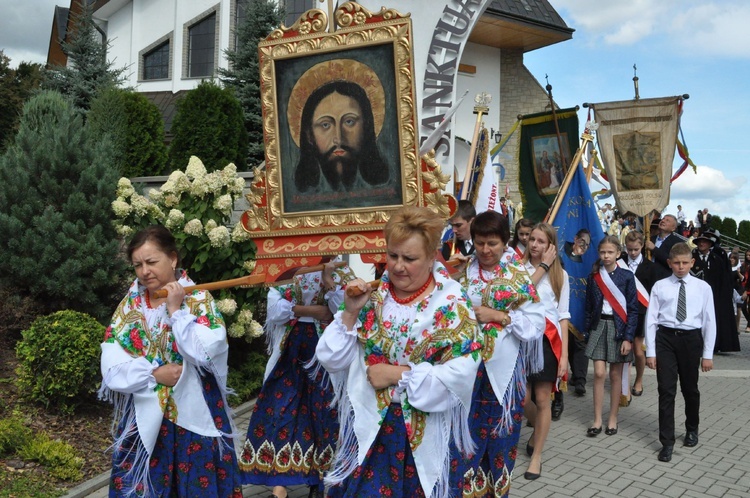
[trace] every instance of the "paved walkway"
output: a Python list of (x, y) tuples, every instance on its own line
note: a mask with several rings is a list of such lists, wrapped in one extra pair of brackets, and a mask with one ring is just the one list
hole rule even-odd
[[(700, 376), (701, 404), (701, 425), (699, 446), (692, 448), (681, 447), (681, 439), (684, 433), (684, 404), (679, 393), (676, 404), (676, 426), (678, 439), (672, 461), (668, 463), (659, 462), (656, 457), (660, 447), (658, 438), (656, 375), (647, 368), (642, 397), (634, 397), (631, 405), (620, 410), (618, 435), (587, 438), (585, 433), (593, 418), (591, 388), (593, 370), (589, 370), (589, 391), (584, 398), (566, 394), (564, 412), (561, 420), (554, 422), (545, 448), (542, 477), (535, 481), (527, 481), (523, 478), (529, 459), (523, 450), (531, 431), (527, 426), (523, 429), (511, 492), (511, 497), (665, 497), (750, 497), (750, 334), (742, 333), (740, 339), (742, 352), (715, 356), (715, 371)], [(68, 497), (106, 497), (107, 475), (91, 480), (87, 489), (72, 490)], [(243, 497), (270, 497), (270, 489), (260, 486), (246, 486)], [(238, 428), (247, 428), (250, 404), (245, 404), (237, 421)], [(289, 488), (289, 496), (293, 498), (307, 497), (306, 487)], [(604, 416), (606, 420), (608, 403), (607, 397)], [(743, 319), (741, 331), (746, 327)]]

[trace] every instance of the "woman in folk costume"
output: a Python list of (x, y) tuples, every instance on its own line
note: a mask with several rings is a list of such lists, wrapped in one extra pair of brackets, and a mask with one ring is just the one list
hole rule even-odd
[(621, 248), (618, 237), (605, 236), (598, 245), (599, 262), (595, 263), (588, 278), (586, 290), (586, 323), (585, 328), (587, 337), (586, 356), (594, 361), (594, 422), (587, 430), (588, 437), (597, 437), (602, 431), (602, 411), (606, 370), (609, 363), (610, 395), (610, 410), (605, 435), (617, 435), (618, 429), (617, 419), (619, 410), (623, 363), (631, 363), (633, 359), (632, 347), (638, 320), (638, 304), (635, 277), (631, 271), (618, 266), (617, 260), (621, 253)]
[(377, 289), (371, 293), (368, 284), (359, 279), (349, 282), (349, 289), (355, 288), (364, 294), (352, 297), (348, 289), (343, 308), (326, 329), (317, 346), (316, 357), (330, 374), (335, 389), (341, 426), (334, 469), (326, 477), (329, 497), (448, 497), (450, 440), (465, 453), (473, 450), (468, 424), (472, 385), (466, 380), (475, 378), (481, 349), (476, 321), (464, 291), (436, 259), (444, 221), (425, 207), (405, 207), (393, 214), (385, 228), (387, 268)]
[[(527, 372), (539, 371), (544, 363), (540, 348), (537, 355), (527, 355), (521, 344), (541, 338), (545, 325), (545, 311), (528, 273), (516, 256), (514, 250), (506, 246), (509, 236), (507, 220), (497, 212), (488, 211), (478, 215), (472, 224), (471, 231), (476, 253), (459, 280), (468, 293), (484, 338), (483, 360), (474, 383), (470, 423), (472, 436), (479, 448), (469, 459), (454, 455), (456, 470), (450, 479), (455, 495), (467, 497), (506, 496), (510, 488), (510, 480), (515, 463), (517, 446), (520, 435)], [(531, 364), (525, 363), (526, 356), (533, 356)]]
[(330, 260), (321, 271), (299, 275), (288, 285), (270, 288), (268, 293), (266, 326), (270, 357), (267, 365), (262, 388), (250, 419), (246, 440), (241, 451), (239, 464), (243, 483), (273, 486), (273, 496), (284, 498), (287, 494), (286, 485), (306, 485), (310, 487), (310, 496), (323, 496), (323, 475), (328, 469), (333, 457), (338, 429), (337, 413), (332, 406), (333, 392), (321, 368), (316, 368), (306, 371), (305, 366), (312, 360), (320, 334), (342, 302), (345, 283), (354, 277), (348, 267), (338, 267)]
[[(209, 292), (195, 290), (187, 296), (183, 287), (194, 284), (179, 267), (180, 259), (173, 235), (163, 226), (151, 226), (136, 234), (127, 248), (127, 254), (135, 269), (137, 278), (116, 310), (102, 345), (101, 367), (103, 378), (100, 396), (112, 400), (115, 406), (113, 470), (110, 479), (110, 496), (185, 497), (203, 496), (241, 498), (242, 492), (232, 437), (233, 426), (226, 401), (226, 385), (228, 346), (224, 323)], [(167, 298), (157, 298), (153, 293), (161, 288), (168, 291)]]
[(523, 476), (528, 480), (538, 479), (542, 471), (542, 452), (551, 425), (552, 415), (550, 407), (551, 392), (558, 390), (558, 383), (567, 372), (568, 360), (568, 331), (570, 290), (568, 276), (557, 257), (557, 235), (554, 227), (545, 223), (540, 223), (534, 227), (530, 236), (528, 248), (523, 261), (545, 307), (546, 313), (546, 324), (544, 337), (535, 340), (529, 351), (537, 351), (539, 347), (543, 347), (544, 366), (542, 370), (529, 376), (529, 389), (524, 411), (530, 424), (535, 428), (526, 446), (526, 452), (531, 458), (528, 469)]

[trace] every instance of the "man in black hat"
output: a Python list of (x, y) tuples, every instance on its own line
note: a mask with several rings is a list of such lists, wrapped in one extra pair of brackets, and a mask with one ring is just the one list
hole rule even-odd
[(694, 241), (696, 247), (693, 251), (694, 264), (690, 274), (707, 282), (712, 288), (717, 326), (714, 352), (727, 352), (740, 351), (740, 347), (735, 315), (735, 307), (733, 299), (733, 275), (727, 254), (720, 246), (720, 233), (708, 227)]

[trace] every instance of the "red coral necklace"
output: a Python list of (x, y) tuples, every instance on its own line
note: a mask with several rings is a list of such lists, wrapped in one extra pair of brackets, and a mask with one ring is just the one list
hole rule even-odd
[[(484, 270), (482, 269), (481, 265), (478, 265), (479, 275), (481, 281), (485, 283), (489, 283), (491, 281), (491, 277), (490, 279), (486, 279), (483, 274)], [(491, 272), (491, 275), (494, 275), (494, 268)]]
[(431, 273), (424, 285), (412, 294), (405, 298), (401, 298), (397, 297), (394, 290), (394, 286), (391, 284), (389, 291), (391, 296), (393, 300), (402, 305), (406, 305), (413, 301), (423, 293), (429, 286), (434, 280), (434, 277)]

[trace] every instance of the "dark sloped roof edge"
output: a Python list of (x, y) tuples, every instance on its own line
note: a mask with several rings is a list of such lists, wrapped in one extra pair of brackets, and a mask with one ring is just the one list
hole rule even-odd
[(67, 32), (67, 28), (69, 13), (69, 8), (57, 6), (55, 6), (54, 17), (54, 21), (57, 25), (58, 39), (61, 41), (65, 39)]
[(534, 9), (528, 10), (529, 15), (522, 15), (504, 5), (507, 1), (501, 1), (495, 0), (487, 8), (484, 15), (503, 18), (540, 26), (553, 30), (567, 33), (571, 35), (576, 30), (569, 27), (547, 0), (533, 0), (542, 11), (543, 9), (552, 21), (534, 15)]

